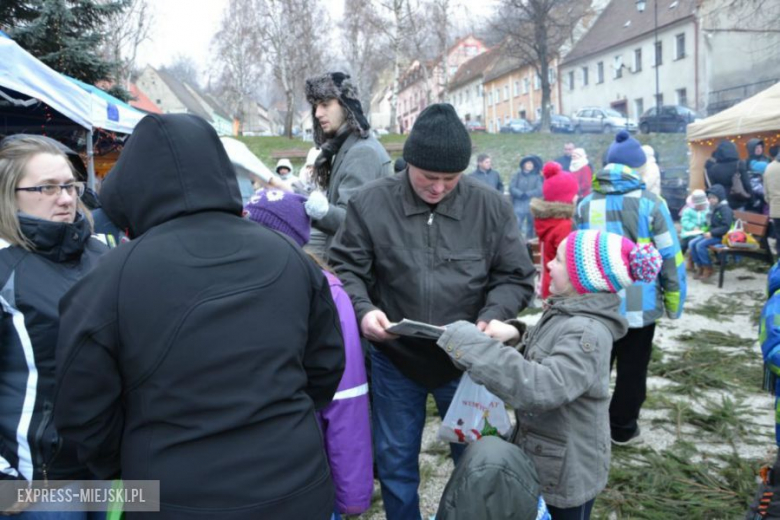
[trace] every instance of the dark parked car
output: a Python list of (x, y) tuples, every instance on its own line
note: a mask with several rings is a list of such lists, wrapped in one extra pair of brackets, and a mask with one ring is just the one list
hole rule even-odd
[(642, 133), (657, 132), (685, 132), (688, 124), (700, 118), (698, 114), (692, 110), (686, 107), (677, 105), (665, 105), (661, 106), (660, 117), (657, 113), (657, 107), (652, 107), (646, 111), (640, 118), (639, 125)]
[(511, 119), (508, 123), (500, 128), (499, 133), (528, 133), (533, 131), (532, 125), (525, 119)]
[(470, 132), (486, 132), (486, 128), (484, 124), (478, 121), (467, 121), (465, 124), (466, 129)]
[[(568, 116), (555, 114), (551, 114), (551, 132), (556, 133), (574, 133), (574, 125), (572, 121)], [(533, 132), (539, 132), (541, 125), (541, 119), (538, 119), (533, 125)]]

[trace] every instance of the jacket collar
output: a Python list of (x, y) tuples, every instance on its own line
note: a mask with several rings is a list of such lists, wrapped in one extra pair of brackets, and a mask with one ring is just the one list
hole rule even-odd
[(340, 165), (343, 160), (347, 150), (351, 148), (360, 137), (356, 132), (352, 132), (346, 139), (339, 149), (333, 161), (332, 169), (331, 171), (333, 172), (337, 171)]
[[(412, 187), (409, 177), (409, 172), (408, 168), (399, 174), (400, 180), (404, 213), (407, 217), (413, 215), (431, 212), (431, 206), (417, 196)], [(455, 220), (461, 220), (463, 213), (463, 206), (462, 202), (463, 196), (464, 184), (468, 179), (462, 174), (455, 188), (438, 204), (433, 212), (446, 216)]]
[(89, 223), (83, 215), (78, 214), (75, 223), (54, 222), (19, 213), (18, 216), (22, 232), (35, 246), (34, 253), (58, 263), (75, 260), (80, 258), (91, 235)]

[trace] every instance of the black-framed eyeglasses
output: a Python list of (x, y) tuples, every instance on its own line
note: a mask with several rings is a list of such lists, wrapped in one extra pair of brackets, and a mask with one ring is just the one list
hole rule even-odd
[(73, 182), (73, 183), (61, 184), (63, 185), (50, 184), (31, 187), (23, 187), (14, 189), (16, 192), (23, 191), (40, 193), (48, 197), (58, 197), (64, 190), (71, 196), (77, 195), (79, 198), (84, 194), (86, 186), (84, 182)]

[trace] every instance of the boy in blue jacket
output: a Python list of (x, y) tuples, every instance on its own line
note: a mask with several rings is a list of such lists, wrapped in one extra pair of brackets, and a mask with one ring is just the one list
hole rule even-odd
[[(768, 299), (762, 310), (759, 326), (759, 337), (764, 365), (764, 377), (763, 388), (775, 396), (775, 442), (780, 448), (780, 399), (780, 335), (780, 261), (771, 268), (768, 277)], [(780, 482), (780, 458), (777, 458), (772, 468), (767, 467), (761, 470), (762, 482), (746, 516), (746, 520), (780, 518), (780, 494), (777, 486)]]

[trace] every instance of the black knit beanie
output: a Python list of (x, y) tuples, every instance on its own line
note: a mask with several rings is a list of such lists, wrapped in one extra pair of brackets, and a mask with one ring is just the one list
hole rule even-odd
[(462, 173), (468, 166), (470, 161), (472, 146), (470, 137), (465, 127), (458, 117), (452, 105), (444, 103), (429, 105), (416, 120), (403, 149), (403, 158), (410, 164), (426, 171), (448, 173)]

